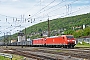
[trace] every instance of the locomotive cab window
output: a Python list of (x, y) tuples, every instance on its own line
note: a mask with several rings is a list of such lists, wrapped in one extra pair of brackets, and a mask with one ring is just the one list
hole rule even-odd
[(72, 36), (65, 36), (70, 39), (75, 38)]

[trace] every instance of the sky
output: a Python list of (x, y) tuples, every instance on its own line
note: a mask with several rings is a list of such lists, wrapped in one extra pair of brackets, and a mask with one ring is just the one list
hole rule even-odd
[(47, 21), (48, 17), (51, 20), (57, 18), (62, 18), (70, 16), (80, 15), (81, 14), (85, 14), (90, 12), (90, 0), (0, 0), (0, 36), (3, 36), (4, 34), (7, 35), (13, 34), (20, 31), (21, 30), (33, 25), (41, 22)]

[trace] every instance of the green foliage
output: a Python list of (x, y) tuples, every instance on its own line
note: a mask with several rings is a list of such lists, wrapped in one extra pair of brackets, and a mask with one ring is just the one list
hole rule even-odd
[(18, 34), (16, 34), (18, 33), (14, 34), (10, 37), (12, 40), (16, 39), (17, 41), (17, 38)]
[(90, 36), (90, 27), (87, 28), (83, 30), (85, 31), (83, 32), (84, 34), (84, 36)]
[[(24, 57), (22, 56), (17, 55), (13, 55), (13, 56), (12, 60), (23, 60)], [(12, 59), (2, 56), (0, 56), (0, 60), (10, 60)]]
[(77, 38), (81, 37), (82, 35), (83, 37), (83, 32), (84, 32), (81, 28), (80, 30), (76, 30), (76, 33), (75, 31), (73, 35)]
[[(53, 30), (61, 29), (62, 28), (66, 28), (68, 30), (72, 30), (73, 27), (81, 26), (84, 24), (89, 25), (90, 25), (89, 21), (90, 23), (90, 19), (88, 18), (90, 18), (90, 14), (89, 13), (87, 14), (81, 15), (70, 17), (63, 18), (59, 18), (52, 20), (50, 20), (50, 28), (51, 32)], [(34, 32), (38, 32), (47, 31), (48, 29), (48, 22), (46, 21), (47, 22), (43, 22), (32, 26), (28, 28), (27, 29), (27, 34), (30, 34)], [(82, 28), (83, 27), (81, 27), (81, 28)]]
[(82, 36), (90, 36), (90, 27), (88, 27), (84, 29), (75, 30), (77, 31), (71, 30), (69, 30), (65, 31), (65, 34), (70, 34), (74, 35), (75, 38), (78, 38)]
[(11, 59), (1, 56), (0, 55), (0, 60), (9, 60)]
[(65, 34), (67, 34), (74, 35), (72, 34), (76, 31), (72, 30), (68, 30), (63, 33)]

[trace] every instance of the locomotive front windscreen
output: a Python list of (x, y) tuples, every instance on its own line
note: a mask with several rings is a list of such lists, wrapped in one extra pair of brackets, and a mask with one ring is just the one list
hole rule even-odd
[(71, 36), (66, 36), (68, 40), (69, 39), (73, 39), (75, 37)]

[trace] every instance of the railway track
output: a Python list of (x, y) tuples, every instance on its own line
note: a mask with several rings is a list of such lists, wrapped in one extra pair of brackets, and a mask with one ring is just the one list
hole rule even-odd
[[(6, 49), (8, 50), (4, 50), (4, 54), (5, 53), (15, 54), (23, 56), (34, 59), (39, 60), (56, 60), (56, 58), (48, 56), (35, 54), (30, 52), (26, 52), (22, 50), (18, 49), (9, 49), (11, 50)], [(63, 59), (59, 59), (57, 60), (61, 60)]]
[[(89, 53), (90, 51), (86, 49), (68, 49), (54, 48), (30, 48), (32, 49), (25, 47), (27, 48), (9, 48), (5, 51), (4, 52), (8, 53), (21, 55), (27, 57), (39, 60), (44, 60), (42, 59), (47, 60), (64, 60), (68, 59), (71, 60), (69, 59), (73, 60), (71, 59), (75, 60), (80, 59), (81, 60), (85, 59), (90, 60), (90, 56), (89, 58), (90, 54)], [(9, 52), (9, 50), (10, 50), (10, 51)], [(84, 52), (84, 50), (85, 50), (85, 51)]]
[[(38, 51), (43, 51), (43, 52), (55, 54), (67, 56), (69, 55), (69, 56), (81, 58), (90, 60), (90, 49), (64, 49), (58, 48), (60, 49), (49, 49), (48, 51), (44, 50), (40, 50)], [(58, 51), (58, 52), (57, 53), (57, 51)]]
[[(11, 49), (13, 50), (4, 50), (4, 53), (16, 54), (22, 56), (24, 56), (30, 58), (40, 60), (45, 60), (43, 59), (48, 60), (57, 60), (54, 58), (41, 55), (33, 54), (29, 52), (26, 52), (21, 50), (15, 49)], [(59, 60), (61, 60), (60, 58)]]

